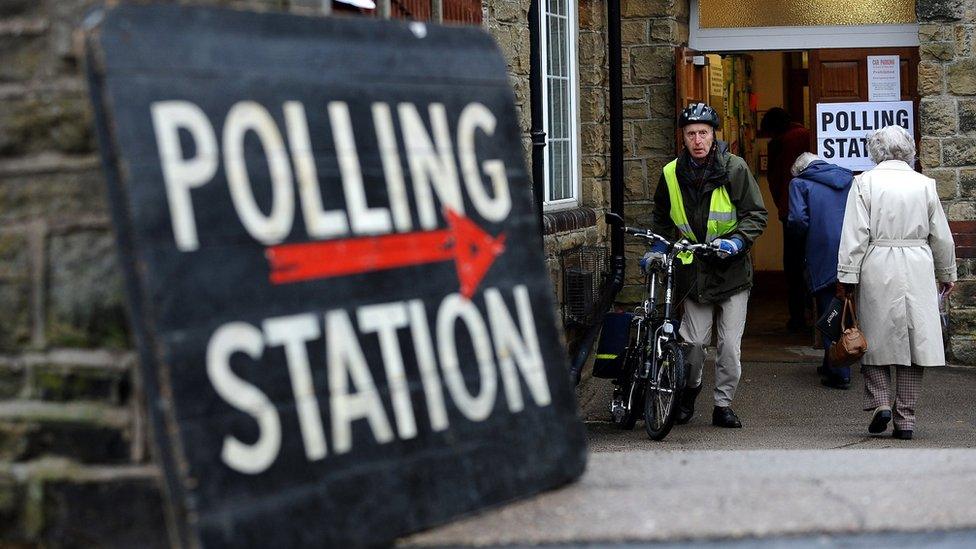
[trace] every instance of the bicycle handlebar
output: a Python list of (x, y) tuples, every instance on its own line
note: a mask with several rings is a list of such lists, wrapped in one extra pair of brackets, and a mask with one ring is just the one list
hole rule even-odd
[(662, 242), (675, 251), (707, 252), (722, 256), (730, 256), (730, 253), (720, 249), (709, 243), (692, 243), (684, 239), (673, 242), (664, 237), (658, 235), (647, 229), (632, 227), (624, 227), (624, 232), (631, 235), (641, 237), (649, 240)]
[(653, 241), (658, 241), (667, 245), (671, 249), (678, 252), (684, 251), (713, 253), (720, 256), (728, 257), (732, 255), (728, 252), (720, 249), (710, 243), (706, 244), (692, 243), (685, 239), (673, 242), (647, 229), (635, 227), (624, 226), (624, 220), (620, 215), (610, 212), (606, 212), (606, 221), (610, 224), (622, 228), (624, 232), (631, 235), (641, 237)]
[(671, 243), (666, 239), (648, 230), (627, 226), (629, 227), (624, 227), (624, 231), (628, 234), (639, 236), (654, 240), (659, 240)]

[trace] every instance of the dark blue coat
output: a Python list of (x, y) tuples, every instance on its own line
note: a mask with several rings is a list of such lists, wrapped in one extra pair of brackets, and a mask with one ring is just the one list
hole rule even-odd
[(814, 161), (790, 183), (788, 228), (806, 236), (806, 263), (809, 274), (810, 288), (813, 292), (836, 283), (837, 278), (838, 252), (848, 194), (854, 174), (849, 170), (823, 161)]

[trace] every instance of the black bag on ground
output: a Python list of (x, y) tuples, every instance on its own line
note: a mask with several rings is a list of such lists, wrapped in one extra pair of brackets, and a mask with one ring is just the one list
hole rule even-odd
[(634, 313), (607, 313), (603, 321), (601, 334), (593, 369), (593, 377), (615, 379), (621, 374), (630, 332), (630, 326)]
[(823, 336), (831, 341), (838, 341), (842, 331), (842, 313), (844, 305), (844, 301), (836, 297), (834, 297), (824, 313), (817, 322), (816, 326)]

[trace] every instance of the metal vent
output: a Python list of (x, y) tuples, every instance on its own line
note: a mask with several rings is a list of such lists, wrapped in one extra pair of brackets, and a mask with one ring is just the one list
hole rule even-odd
[(609, 255), (606, 247), (594, 246), (581, 246), (563, 252), (561, 256), (564, 322), (568, 325), (572, 324), (588, 326), (592, 325), (598, 317), (597, 305), (608, 279), (608, 271)]

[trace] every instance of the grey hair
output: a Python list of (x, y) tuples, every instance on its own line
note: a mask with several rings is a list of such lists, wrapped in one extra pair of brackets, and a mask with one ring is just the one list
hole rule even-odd
[(910, 165), (914, 165), (916, 150), (914, 141), (910, 133), (899, 125), (889, 125), (875, 132), (868, 136), (867, 144), (869, 155), (872, 161), (878, 164), (887, 160), (901, 160)]
[(794, 177), (798, 177), (812, 162), (821, 160), (818, 155), (808, 152), (804, 152), (798, 157), (792, 166), (791, 172)]

